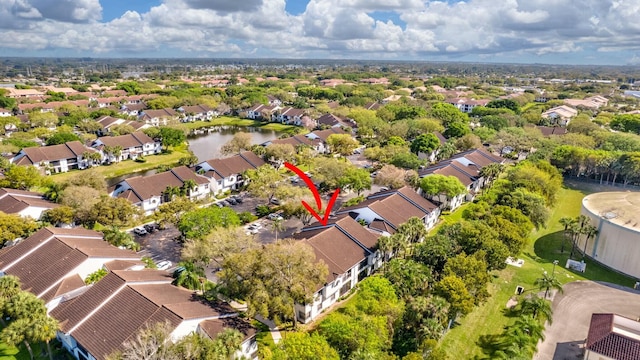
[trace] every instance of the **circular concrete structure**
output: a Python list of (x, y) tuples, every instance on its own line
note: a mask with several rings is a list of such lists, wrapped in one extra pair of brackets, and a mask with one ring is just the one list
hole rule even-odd
[[(616, 270), (640, 279), (640, 192), (603, 192), (589, 195), (583, 198), (581, 213), (587, 216), (598, 230), (597, 236), (586, 244), (586, 254), (595, 260)], [(582, 236), (577, 245), (581, 251), (585, 248), (585, 236)]]

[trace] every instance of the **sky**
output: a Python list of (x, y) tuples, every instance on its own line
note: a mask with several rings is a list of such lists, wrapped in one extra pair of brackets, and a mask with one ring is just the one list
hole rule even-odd
[(562, 64), (640, 65), (640, 0), (476, 0), (458, 1), (404, 0), (0, 0), (0, 27), (4, 41), (0, 43), (0, 56), (106, 57), (259, 58), (357, 59)]

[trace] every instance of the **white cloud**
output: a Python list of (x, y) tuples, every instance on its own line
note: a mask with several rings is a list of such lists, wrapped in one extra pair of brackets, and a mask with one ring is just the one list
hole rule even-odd
[[(285, 11), (286, 0), (166, 0), (144, 13), (129, 11), (109, 22), (101, 22), (102, 8), (98, 0), (0, 0), (0, 28), (6, 29), (5, 37), (13, 40), (2, 45), (6, 49), (33, 49), (60, 48), (102, 55), (156, 53), (160, 56), (197, 56), (205, 54), (212, 56), (258, 56), (364, 58), (420, 58), (435, 56), (503, 56), (525, 56), (572, 53), (592, 49), (603, 51), (640, 51), (640, 2), (636, 0), (584, 0), (578, 5), (572, 0), (471, 0), (455, 2), (420, 0), (311, 0), (302, 14), (292, 15)], [(404, 23), (399, 24), (373, 17), (375, 11), (395, 12)], [(109, 6), (108, 0), (102, 3)]]

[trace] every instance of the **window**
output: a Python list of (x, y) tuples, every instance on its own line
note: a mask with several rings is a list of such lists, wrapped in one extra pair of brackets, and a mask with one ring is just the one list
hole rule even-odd
[(360, 262), (359, 267), (359, 271), (360, 271), (367, 267), (368, 265), (368, 258), (365, 258), (364, 260)]

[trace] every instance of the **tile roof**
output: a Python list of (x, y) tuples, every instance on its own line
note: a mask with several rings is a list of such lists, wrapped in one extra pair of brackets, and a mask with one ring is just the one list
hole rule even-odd
[(313, 248), (317, 260), (325, 262), (329, 268), (329, 272), (327, 276), (327, 282), (330, 282), (354, 266), (358, 264), (374, 251), (379, 235), (367, 230), (361, 225), (347, 215), (333, 220), (325, 226), (320, 226), (316, 223), (304, 228), (298, 233), (294, 235), (294, 238), (299, 239)]
[(129, 189), (118, 195), (118, 196), (126, 199), (135, 204), (141, 201), (149, 199), (155, 196), (161, 196), (168, 186), (175, 187), (181, 187), (186, 180), (194, 180), (198, 185), (210, 183), (206, 177), (197, 174), (192, 170), (184, 166), (180, 166), (164, 172), (150, 175), (133, 177), (126, 179), (119, 183), (123, 185), (128, 183)]
[(164, 108), (166, 109), (152, 110), (144, 110), (143, 113), (143, 118), (161, 118), (174, 117), (178, 115), (176, 111), (172, 109), (168, 108)]
[(206, 105), (195, 105), (193, 106), (182, 106), (181, 109), (182, 109), (184, 113), (188, 114), (192, 113), (195, 114), (202, 113), (206, 113), (213, 110), (208, 106)]
[(561, 127), (553, 126), (555, 127), (547, 126), (536, 126), (536, 128), (540, 130), (543, 136), (560, 135), (564, 135), (568, 132), (566, 128), (565, 127)]
[(200, 329), (208, 336), (212, 339), (214, 339), (223, 331), (230, 328), (235, 329), (244, 335), (244, 339), (250, 338), (256, 334), (256, 328), (247, 321), (237, 316), (227, 317), (216, 319), (205, 320), (199, 323)]
[(139, 147), (145, 144), (150, 143), (156, 142), (151, 138), (142, 132), (135, 132), (133, 133), (124, 135), (116, 136), (109, 136), (101, 137), (94, 141), (94, 145), (100, 142), (108, 146), (120, 146), (126, 149), (134, 147)]
[[(251, 151), (246, 151), (230, 157), (218, 159), (213, 159), (205, 161), (219, 177), (224, 178), (233, 175), (240, 174), (247, 170), (259, 167), (265, 164), (264, 160), (263, 160)], [(205, 175), (211, 173), (207, 172)], [(198, 169), (197, 165), (196, 169)]]
[(83, 280), (78, 274), (74, 274), (69, 276), (65, 278), (59, 283), (41, 296), (40, 298), (46, 302), (47, 302), (55, 298), (68, 293), (72, 291), (84, 288), (86, 284), (85, 284)]
[[(43, 161), (54, 161), (64, 159), (76, 158), (77, 157), (87, 150), (81, 142), (77, 141), (73, 141), (62, 144), (40, 147), (31, 147), (23, 148), (21, 152), (25, 154), (24, 158), (31, 164), (37, 164)], [(21, 161), (24, 163), (25, 160)]]
[[(395, 229), (401, 224), (405, 222), (412, 217), (423, 218), (438, 208), (436, 205), (421, 196), (408, 186), (397, 189), (393, 189), (369, 195), (365, 201), (356, 205), (340, 209), (336, 214), (342, 214), (351, 213), (355, 210), (367, 207), (379, 216), (392, 227)], [(388, 227), (379, 223), (375, 223), (374, 228), (379, 230), (383, 230)]]
[(10, 189), (0, 188), (0, 211), (1, 211), (7, 214), (16, 214), (26, 209), (30, 206), (48, 209), (51, 209), (59, 206), (59, 205), (44, 199), (42, 194), (33, 192)]
[(61, 331), (74, 337), (76, 341), (98, 359), (103, 359), (109, 354), (119, 349), (145, 327), (156, 323), (168, 321), (173, 330), (184, 320), (195, 319), (211, 319), (236, 313), (229, 305), (206, 303), (197, 298), (192, 291), (171, 285), (171, 278), (168, 272), (156, 270), (142, 270), (140, 271), (113, 271), (82, 294), (61, 304), (51, 311), (51, 316), (59, 320)]
[(420, 177), (432, 174), (440, 174), (446, 176), (455, 176), (466, 186), (474, 182), (479, 175), (480, 171), (483, 167), (493, 163), (502, 163), (506, 160), (499, 156), (494, 155), (483, 149), (472, 149), (454, 155), (450, 158), (439, 162), (424, 169), (418, 171)]
[(139, 259), (138, 255), (133, 252), (116, 248), (103, 241), (102, 234), (92, 231), (81, 229), (68, 229), (46, 228), (40, 230), (33, 235), (20, 242), (14, 246), (0, 250), (0, 270), (20, 278), (23, 288), (38, 296), (42, 295), (75, 271), (78, 266), (90, 258), (106, 258)]
[(585, 347), (589, 350), (598, 354), (617, 360), (635, 360), (640, 359), (640, 341), (638, 338), (640, 335), (640, 328), (636, 321), (613, 314), (592, 314), (591, 321)]

